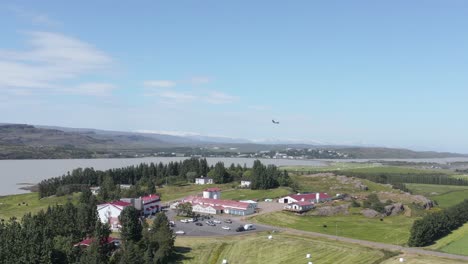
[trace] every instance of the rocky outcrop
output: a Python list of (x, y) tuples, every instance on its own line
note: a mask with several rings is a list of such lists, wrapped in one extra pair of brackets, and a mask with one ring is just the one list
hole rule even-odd
[(349, 210), (349, 205), (347, 204), (343, 205), (337, 206), (326, 206), (317, 208), (315, 212), (315, 215), (322, 216), (331, 216), (341, 214), (345, 215), (349, 214), (348, 208)]
[(383, 215), (378, 212), (374, 210), (370, 209), (366, 208), (368, 209), (365, 209), (361, 210), (361, 214), (364, 215), (364, 216), (369, 218), (380, 217)]
[(434, 207), (434, 202), (431, 200), (421, 195), (413, 195), (414, 199), (426, 209), (430, 209), (430, 208)]
[(404, 211), (404, 207), (402, 203), (396, 203), (394, 204), (388, 205), (384, 207), (385, 209), (385, 214), (388, 216), (393, 216), (398, 214)]

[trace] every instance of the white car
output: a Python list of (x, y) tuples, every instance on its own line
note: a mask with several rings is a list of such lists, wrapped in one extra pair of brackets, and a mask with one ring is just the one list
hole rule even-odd
[(181, 219), (180, 222), (184, 223), (188, 223), (188, 220), (186, 219)]
[(179, 235), (183, 235), (186, 233), (184, 231), (180, 230), (178, 231), (176, 231), (175, 234)]
[(226, 226), (222, 226), (222, 229), (226, 230), (230, 230), (230, 227)]
[(185, 219), (189, 222), (194, 222), (194, 219), (192, 218), (188, 219)]
[(212, 221), (216, 224), (221, 224), (221, 221), (219, 220), (214, 220)]

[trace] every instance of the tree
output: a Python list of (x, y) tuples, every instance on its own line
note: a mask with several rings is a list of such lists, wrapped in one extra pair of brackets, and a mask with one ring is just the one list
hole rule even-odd
[(178, 204), (176, 208), (177, 212), (177, 215), (191, 216), (193, 212), (192, 209), (192, 204), (187, 202), (188, 203), (182, 203)]
[(223, 162), (217, 162), (215, 166), (211, 175), (212, 176), (215, 183), (219, 184), (226, 183), (230, 182), (230, 178), (229, 175), (226, 170)]
[(130, 264), (128, 263), (137, 264), (142, 264), (144, 263), (141, 250), (140, 249), (133, 241), (129, 241), (124, 245), (123, 249), (121, 257), (120, 255), (120, 259), (119, 263), (122, 264)]
[(132, 206), (126, 206), (122, 211), (119, 217), (120, 222), (122, 226), (120, 230), (122, 239), (125, 243), (129, 241), (137, 242), (141, 240), (142, 234), (142, 226), (140, 222), (139, 213), (137, 209)]
[(164, 213), (158, 213), (154, 221), (148, 234), (148, 236), (145, 240), (146, 248), (144, 256), (144, 264), (163, 264), (167, 263), (171, 257), (174, 250), (174, 244), (175, 238), (172, 230), (169, 226), (169, 221)]

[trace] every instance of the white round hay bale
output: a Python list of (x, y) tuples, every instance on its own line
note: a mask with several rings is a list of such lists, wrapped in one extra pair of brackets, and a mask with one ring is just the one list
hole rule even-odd
[(405, 261), (404, 258), (399, 258), (399, 262), (403, 263)]
[(313, 264), (313, 262), (308, 262), (308, 264)]
[(307, 254), (306, 257), (307, 258), (311, 258), (311, 254)]
[(268, 238), (270, 240), (273, 238), (272, 235), (269, 235)]
[(223, 259), (222, 264), (227, 264), (229, 262), (225, 259)]

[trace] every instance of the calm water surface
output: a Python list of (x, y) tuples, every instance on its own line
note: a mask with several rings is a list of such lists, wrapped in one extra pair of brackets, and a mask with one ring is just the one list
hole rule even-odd
[[(182, 157), (179, 158), (175, 157), (165, 158), (167, 157), (155, 157), (151, 158), (114, 159), (75, 159), (53, 160), (0, 160), (0, 195), (6, 195), (24, 193), (29, 192), (19, 189), (23, 183), (35, 184), (44, 179), (63, 175), (72, 170), (79, 167), (92, 167), (97, 170), (102, 170), (140, 164), (141, 163), (161, 162), (166, 163), (173, 161), (178, 161), (186, 159)], [(326, 165), (325, 162), (314, 160), (294, 160), (272, 159), (261, 159), (262, 163), (267, 164), (273, 164), (278, 166), (287, 165), (297, 165), (320, 166)], [(223, 161), (227, 167), (232, 163), (244, 165), (245, 164), (250, 167), (255, 159), (241, 158), (207, 158), (208, 163), (211, 165), (219, 161)]]
[[(34, 184), (39, 182), (44, 179), (63, 175), (69, 171), (79, 167), (92, 167), (98, 170), (123, 167), (142, 163), (159, 162), (167, 163), (173, 161), (180, 161), (186, 159), (182, 157), (153, 157), (151, 158), (113, 159), (75, 159), (53, 160), (0, 160), (0, 196), (14, 194), (24, 193), (28, 192), (20, 189), (22, 183)], [(342, 160), (298, 160), (276, 159), (259, 159), (265, 164), (273, 164), (279, 166), (299, 165), (306, 166), (326, 166), (328, 161), (337, 162), (366, 162), (370, 159)], [(232, 163), (244, 165), (245, 164), (250, 167), (255, 159), (245, 158), (207, 158), (208, 164), (213, 165), (219, 161), (223, 161), (227, 167)], [(384, 160), (420, 162), (434, 162), (443, 164), (448, 162), (463, 161), (468, 161), (468, 158), (425, 159), (384, 159)]]

